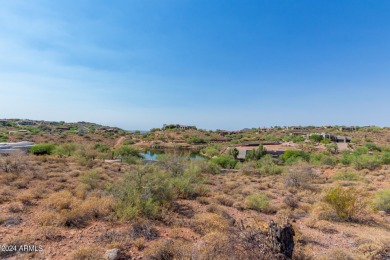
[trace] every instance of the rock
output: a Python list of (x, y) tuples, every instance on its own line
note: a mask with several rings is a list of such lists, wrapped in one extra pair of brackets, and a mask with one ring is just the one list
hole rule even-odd
[[(6, 219), (3, 221), (3, 225), (8, 227), (10, 226), (14, 226), (18, 225), (22, 222), (22, 218), (18, 216), (16, 217), (10, 217)], [(21, 232), (23, 232), (23, 230), (18, 231)]]
[(119, 249), (109, 249), (111, 250), (107, 250), (104, 255), (104, 259), (109, 260), (115, 260), (119, 259), (119, 255), (120, 251)]

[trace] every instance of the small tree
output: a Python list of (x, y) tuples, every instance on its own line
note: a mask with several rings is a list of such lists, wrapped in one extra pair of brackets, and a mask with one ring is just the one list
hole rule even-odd
[(321, 135), (313, 134), (314, 135), (310, 135), (309, 139), (312, 141), (317, 142), (315, 143), (319, 143), (323, 138)]
[(258, 148), (251, 151), (248, 151), (245, 157), (246, 160), (258, 160), (267, 153), (265, 149), (261, 143)]
[(230, 149), (229, 152), (230, 155), (234, 157), (234, 159), (237, 159), (237, 157), (239, 153), (238, 149), (236, 148), (232, 149)]

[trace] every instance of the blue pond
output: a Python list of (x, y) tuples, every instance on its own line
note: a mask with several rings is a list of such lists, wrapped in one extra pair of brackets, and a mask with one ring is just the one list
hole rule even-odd
[(187, 157), (191, 159), (197, 160), (201, 160), (205, 159), (203, 156), (198, 153), (193, 152), (186, 150), (148, 150), (140, 154), (144, 159), (149, 160), (157, 160), (158, 155), (166, 154), (170, 154), (181, 157)]

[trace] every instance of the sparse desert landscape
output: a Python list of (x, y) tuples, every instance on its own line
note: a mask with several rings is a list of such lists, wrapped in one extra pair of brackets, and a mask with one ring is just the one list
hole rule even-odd
[[(270, 246), (270, 223), (274, 222), (281, 228), (291, 225), (293, 231), (293, 259), (388, 259), (390, 254), (390, 132), (388, 128), (364, 127), (345, 132), (338, 127), (318, 128), (310, 127), (298, 130), (289, 128), (249, 129), (232, 132), (172, 128), (154, 129), (146, 133), (126, 131), (87, 123), (61, 124), (37, 122), (29, 126), (18, 125), (18, 120), (7, 120), (0, 129), (3, 142), (31, 141), (35, 143), (27, 152), (16, 151), (3, 154), (0, 158), (0, 235), (3, 248), (0, 254), (1, 259), (289, 259), (290, 257)], [(351, 138), (342, 152), (337, 149), (337, 143), (319, 136), (323, 132)], [(146, 160), (142, 157), (146, 150), (160, 154), (154, 159)], [(24, 252), (10, 250), (21, 245), (36, 246)], [(272, 143), (283, 152), (279, 155), (271, 154)], [(245, 150), (245, 158), (239, 159), (240, 148)], [(196, 153), (197, 157), (189, 156)]]

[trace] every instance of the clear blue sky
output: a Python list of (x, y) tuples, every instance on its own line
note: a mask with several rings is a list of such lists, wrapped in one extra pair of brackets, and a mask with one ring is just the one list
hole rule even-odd
[(167, 123), (189, 124), (208, 129), (240, 129), (246, 127), (281, 125), (390, 125), (390, 1), (344, 0), (263, 0), (249, 1), (213, 0), (73, 1), (34, 1), (0, 0), (0, 118), (23, 118), (65, 121), (89, 121), (129, 129), (149, 129)]

